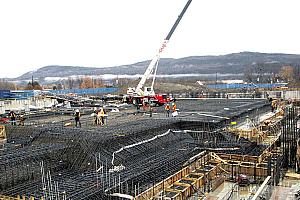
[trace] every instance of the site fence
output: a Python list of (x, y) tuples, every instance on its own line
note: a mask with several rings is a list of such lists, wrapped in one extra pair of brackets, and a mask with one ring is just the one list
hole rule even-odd
[(108, 94), (115, 93), (119, 91), (119, 89), (114, 87), (110, 87), (106, 88), (98, 88), (78, 89), (73, 89), (53, 90), (0, 90), (0, 99), (26, 99), (30, 97), (33, 97), (40, 94), (49, 94), (47, 93), (54, 94), (68, 94), (72, 93), (80, 95), (84, 95), (88, 94), (92, 95), (99, 94)]
[(207, 87), (213, 89), (240, 89), (245, 88), (249, 89), (253, 88), (274, 88), (283, 86), (287, 85), (286, 83), (282, 83), (264, 84), (260, 83), (254, 84), (255, 83), (243, 84), (237, 83), (233, 83), (231, 84), (208, 84)]
[(110, 88), (97, 88), (81, 89), (72, 89), (56, 90), (50, 90), (47, 92), (54, 94), (68, 94), (72, 93), (80, 95), (91, 94), (110, 93), (114, 93), (118, 92), (119, 89), (117, 88), (113, 88), (114, 87)]

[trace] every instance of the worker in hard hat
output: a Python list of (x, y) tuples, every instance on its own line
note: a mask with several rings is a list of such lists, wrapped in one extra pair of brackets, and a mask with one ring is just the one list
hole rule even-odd
[(78, 127), (78, 124), (80, 128), (81, 126), (80, 117), (80, 113), (79, 109), (76, 109), (75, 112), (75, 126)]
[(103, 126), (105, 124), (104, 119), (105, 113), (103, 108), (101, 106), (101, 108), (98, 114), (99, 114), (100, 121), (100, 125)]
[(177, 105), (174, 103), (172, 103), (172, 117), (176, 117), (178, 114), (177, 109)]
[(172, 111), (175, 112), (177, 110), (177, 106), (174, 102), (172, 105)]
[(20, 114), (22, 115), (19, 115), (19, 126), (24, 126), (24, 124), (26, 117), (25, 119), (24, 115)]
[(168, 102), (165, 106), (166, 116), (167, 117), (169, 117), (170, 114), (170, 110), (171, 108)]
[(277, 100), (272, 100), (271, 105), (271, 110), (272, 112), (276, 111), (278, 101), (277, 103)]

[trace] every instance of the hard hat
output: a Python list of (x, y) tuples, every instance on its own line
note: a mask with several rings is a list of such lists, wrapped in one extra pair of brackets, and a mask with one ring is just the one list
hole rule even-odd
[(79, 108), (78, 110), (77, 108), (75, 112), (79, 112)]

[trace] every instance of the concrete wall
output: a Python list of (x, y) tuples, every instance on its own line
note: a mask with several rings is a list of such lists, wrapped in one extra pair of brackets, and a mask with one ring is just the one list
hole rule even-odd
[(56, 102), (56, 100), (47, 98), (43, 99), (37, 98), (28, 98), (30, 99), (20, 100), (10, 100), (0, 101), (0, 114), (6, 113), (5, 112), (5, 110), (12, 110), (16, 111), (27, 110), (27, 111), (31, 109), (36, 108), (40, 109), (52, 105)]
[(293, 99), (300, 100), (300, 91), (294, 90), (296, 91), (267, 91), (267, 92), (269, 95), (269, 97), (274, 98), (281, 98), (286, 100), (291, 99)]

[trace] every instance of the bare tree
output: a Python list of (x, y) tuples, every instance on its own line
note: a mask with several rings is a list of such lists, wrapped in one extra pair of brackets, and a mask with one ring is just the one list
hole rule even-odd
[(68, 89), (73, 89), (75, 85), (75, 82), (73, 78), (69, 77), (68, 80)]
[(28, 82), (29, 83), (25, 86), (24, 90), (34, 90), (32, 89), (37, 90), (42, 90), (42, 88), (38, 82), (36, 81), (32, 82), (34, 83)]
[(9, 82), (5, 80), (0, 80), (0, 89), (5, 90), (16, 90), (17, 89), (17, 85), (13, 83)]
[(285, 81), (289, 83), (289, 82), (293, 82), (294, 80), (294, 68), (291, 66), (284, 66), (280, 69), (279, 74), (280, 78)]
[(91, 77), (90, 77), (87, 76), (83, 78), (82, 80), (83, 80), (79, 87), (80, 88), (82, 89), (87, 88), (93, 88), (93, 82), (91, 78)]
[(249, 83), (254, 82), (254, 78), (255, 79), (252, 67), (250, 66), (251, 67), (247, 67), (244, 73), (244, 80), (247, 82), (251, 82)]

